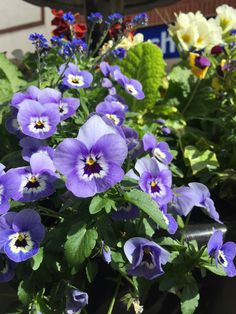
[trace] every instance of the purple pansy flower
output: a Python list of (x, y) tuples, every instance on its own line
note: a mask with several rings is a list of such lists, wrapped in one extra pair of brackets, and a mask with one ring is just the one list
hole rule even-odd
[(143, 143), (138, 137), (138, 133), (133, 129), (122, 125), (122, 129), (124, 133), (126, 140), (126, 141), (128, 148), (128, 153), (130, 158), (132, 159), (136, 158), (141, 155), (144, 151), (143, 147)]
[(74, 314), (78, 312), (85, 307), (88, 303), (88, 294), (77, 289), (70, 289), (67, 294), (66, 305), (66, 313), (69, 314)]
[(96, 108), (96, 112), (106, 116), (109, 119), (116, 125), (121, 125), (123, 122), (125, 118), (125, 114), (120, 105), (115, 102), (110, 102), (112, 103), (106, 102), (102, 102), (98, 104)]
[(131, 264), (128, 270), (128, 274), (133, 276), (142, 277), (147, 278), (145, 279), (151, 280), (163, 274), (164, 272), (162, 268), (162, 265), (166, 264), (170, 255), (169, 252), (164, 249), (160, 246), (154, 242), (140, 237), (135, 237), (130, 239), (125, 243), (124, 247), (124, 251), (127, 258)]
[(99, 12), (91, 12), (89, 16), (87, 17), (88, 21), (95, 24), (98, 23), (96, 24), (101, 24), (103, 19), (103, 15)]
[(138, 208), (135, 206), (131, 204), (126, 204), (122, 206), (117, 208), (117, 211), (113, 211), (112, 214), (112, 219), (116, 221), (120, 221), (134, 219), (138, 217), (140, 212)]
[(214, 202), (213, 201), (210, 197), (210, 193), (207, 187), (204, 185), (200, 183), (194, 182), (188, 184), (191, 189), (193, 190), (195, 197), (195, 206), (203, 208), (207, 215), (208, 215), (213, 219), (219, 223), (222, 223), (219, 218), (219, 215), (215, 208)]
[(169, 127), (165, 127), (161, 128), (161, 130), (164, 135), (168, 135), (171, 134), (171, 131)]
[(0, 215), (4, 214), (9, 210), (10, 206), (9, 201), (10, 195), (6, 185), (6, 175), (4, 170), (2, 170), (6, 167), (4, 165), (0, 163)]
[(23, 133), (34, 138), (45, 139), (49, 137), (57, 131), (57, 125), (60, 121), (60, 117), (57, 106), (55, 103), (42, 104), (36, 101), (32, 100), (26, 100), (20, 105), (19, 111), (17, 115), (17, 119)]
[(36, 100), (37, 102), (40, 93), (41, 93), (40, 89), (38, 87), (34, 86), (29, 86), (25, 92), (18, 92), (13, 95), (11, 102), (11, 106), (15, 107), (15, 108), (19, 109), (20, 106), (23, 101), (27, 99)]
[(69, 63), (67, 68), (65, 69), (66, 64), (61, 65), (59, 70), (59, 74), (62, 75), (63, 73), (63, 84), (71, 88), (89, 88), (93, 80), (93, 78), (92, 74), (87, 71), (81, 71), (75, 64), (71, 63)]
[(111, 66), (106, 62), (104, 61), (100, 63), (100, 67), (99, 65), (101, 71), (105, 77), (109, 77), (114, 80), (116, 81), (118, 76), (122, 75), (121, 74), (120, 69), (120, 67), (116, 65), (112, 66)]
[(39, 102), (43, 104), (52, 103), (53, 103), (57, 104), (59, 113), (60, 115), (60, 120), (62, 121), (74, 115), (77, 109), (80, 105), (80, 100), (76, 98), (71, 97), (67, 98), (62, 98), (61, 92), (51, 88), (46, 88), (41, 91), (41, 93), (39, 97)]
[(158, 143), (154, 135), (150, 133), (146, 133), (143, 138), (144, 150), (147, 151), (151, 150), (154, 157), (155, 157), (165, 164), (169, 164), (172, 161), (173, 157), (171, 153), (170, 152), (168, 144), (165, 142), (160, 142)]
[(218, 263), (223, 266), (226, 273), (228, 277), (233, 277), (236, 275), (236, 271), (235, 266), (233, 262), (234, 259), (236, 254), (236, 244), (233, 242), (227, 242), (223, 245), (223, 235), (222, 231), (218, 230), (220, 231), (215, 231), (212, 236), (211, 236), (207, 245), (209, 255), (215, 258), (216, 265), (218, 265)]
[(35, 210), (31, 209), (24, 209), (17, 213), (10, 212), (0, 217), (0, 250), (3, 250), (7, 257), (15, 262), (21, 262), (26, 260), (38, 253), (40, 243), (44, 237), (45, 231), (44, 227), (41, 223), (41, 219), (39, 214)]
[(121, 73), (120, 73), (118, 74), (117, 75), (117, 81), (126, 91), (126, 92), (130, 94), (137, 99), (141, 100), (142, 99), (145, 97), (144, 92), (143, 92), (141, 83), (139, 81), (132, 79), (130, 79)]
[(118, 48), (114, 50), (112, 50), (112, 54), (119, 59), (122, 59), (126, 56), (127, 52), (125, 49), (120, 47), (121, 48)]
[(171, 211), (180, 215), (187, 216), (196, 204), (195, 194), (193, 190), (189, 187), (182, 186), (182, 187), (177, 188), (173, 189), (173, 199), (170, 207)]
[(14, 262), (7, 258), (8, 257), (4, 254), (1, 254), (0, 252), (0, 283), (3, 282), (8, 282), (12, 280), (15, 274), (15, 268), (16, 264)]
[(127, 146), (125, 140), (121, 137), (116, 129), (110, 125), (107, 124), (102, 118), (97, 115), (92, 115), (80, 129), (76, 139), (67, 138), (57, 148), (55, 152), (54, 162), (56, 167), (61, 173), (67, 177), (66, 186), (73, 194), (79, 197), (89, 197), (105, 191), (122, 180), (124, 173), (121, 166), (127, 155)]
[(25, 137), (19, 141), (21, 142), (19, 143), (22, 148), (22, 158), (26, 161), (30, 161), (30, 157), (35, 153), (44, 153), (50, 157), (52, 159), (53, 159), (54, 153), (54, 149), (47, 145), (46, 141), (33, 138), (29, 137)]
[(168, 203), (172, 198), (172, 192), (171, 188), (172, 180), (172, 174), (170, 170), (164, 165), (160, 163), (154, 158), (143, 157), (136, 162), (135, 167), (136, 171), (139, 173), (140, 177), (135, 174), (133, 170), (130, 170), (126, 175), (138, 180), (139, 180), (139, 185), (142, 190), (150, 195), (159, 205), (163, 205)]
[(40, 153), (36, 153), (31, 156), (30, 161), (30, 167), (23, 167), (10, 169), (5, 175), (5, 184), (7, 192), (15, 201), (31, 202), (48, 196), (54, 193), (55, 190), (54, 183), (58, 177), (54, 172), (55, 168), (51, 159), (45, 154)]
[(200, 56), (196, 56), (195, 59), (195, 66), (201, 69), (205, 69), (205, 68), (210, 66), (211, 65), (211, 61), (207, 58), (203, 56), (199, 55)]
[(164, 220), (167, 226), (167, 230), (169, 234), (175, 234), (178, 228), (178, 225), (176, 221), (172, 215), (167, 213), (167, 205), (162, 205), (160, 208), (161, 211), (163, 215)]
[(102, 251), (102, 256), (104, 261), (109, 264), (110, 263), (112, 259), (111, 258), (111, 252), (110, 247), (105, 244), (103, 240), (101, 245)]
[(7, 118), (5, 125), (6, 128), (8, 132), (15, 135), (19, 138), (26, 136), (22, 133), (21, 128), (17, 120), (17, 116), (18, 110), (16, 108), (12, 108), (11, 112), (11, 116)]
[(106, 78), (103, 78), (101, 83), (102, 87), (109, 89), (113, 87), (113, 84), (111, 80), (105, 77)]

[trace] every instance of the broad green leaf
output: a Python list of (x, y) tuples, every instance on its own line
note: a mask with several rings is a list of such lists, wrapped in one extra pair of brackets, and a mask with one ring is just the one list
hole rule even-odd
[(89, 282), (90, 284), (93, 281), (98, 271), (98, 266), (96, 262), (90, 261), (89, 261), (86, 267), (86, 275)]
[(226, 273), (222, 265), (218, 264), (218, 265), (217, 267), (215, 263), (209, 264), (211, 263), (205, 263), (201, 264), (201, 266), (202, 267), (217, 275), (222, 276), (226, 276)]
[(30, 261), (31, 261), (31, 266), (33, 270), (37, 270), (40, 266), (43, 260), (43, 255), (44, 251), (43, 247), (41, 247), (38, 253), (34, 256), (32, 258)]
[(25, 305), (29, 304), (31, 300), (31, 297), (29, 292), (31, 291), (31, 288), (29, 283), (26, 279), (25, 281), (21, 281), (18, 287), (18, 291), (17, 292), (18, 298), (22, 304), (23, 303)]
[(152, 220), (144, 218), (141, 223), (139, 221), (138, 223), (138, 227), (139, 225), (137, 232), (139, 235), (143, 235), (142, 234), (147, 236), (152, 237), (155, 232), (156, 228), (156, 226), (154, 222)]
[(158, 89), (161, 85), (165, 72), (165, 62), (164, 62), (161, 49), (157, 46), (150, 42), (145, 42), (137, 45), (128, 50), (127, 56), (119, 62), (119, 66), (121, 67), (121, 71), (130, 78), (135, 79), (141, 82), (146, 97), (142, 100), (137, 100), (133, 97), (129, 95), (125, 94), (124, 96), (127, 100), (129, 107), (132, 111), (142, 110), (143, 111), (149, 108), (152, 108), (156, 103), (158, 95)]
[(193, 278), (183, 289), (181, 295), (181, 308), (182, 314), (193, 314), (198, 306), (199, 298), (200, 298), (196, 281)]
[(161, 237), (163, 238), (159, 238), (157, 242), (158, 242), (159, 245), (164, 246), (170, 246), (174, 248), (184, 248), (184, 246), (177, 240), (175, 240), (169, 237)]
[(23, 79), (21, 73), (15, 65), (9, 61), (4, 53), (0, 53), (0, 85), (1, 89), (0, 102), (3, 102), (9, 100), (12, 96), (12, 94), (18, 91), (24, 86), (26, 85), (26, 83)]
[(85, 223), (81, 222), (80, 223), (74, 224), (71, 228), (69, 233), (67, 237), (67, 240), (64, 247), (65, 251), (65, 255), (67, 259), (70, 264), (75, 266), (84, 262), (87, 257), (89, 257), (92, 252), (92, 251), (96, 244), (96, 242), (98, 235), (95, 229), (93, 228), (89, 228)]
[(89, 209), (90, 214), (95, 214), (99, 212), (104, 209), (108, 213), (110, 212), (112, 208), (116, 209), (115, 203), (114, 201), (108, 198), (107, 198), (97, 195), (92, 200), (90, 204)]
[(213, 151), (206, 149), (208, 150), (201, 151), (195, 147), (188, 145), (190, 146), (186, 146), (184, 152), (184, 156), (188, 161), (191, 167), (192, 171), (194, 175), (204, 169), (207, 168), (210, 170), (215, 169), (219, 167), (219, 164), (216, 155)]
[(167, 225), (163, 217), (163, 215), (158, 207), (157, 203), (151, 199), (151, 197), (146, 193), (136, 189), (133, 189), (132, 191), (124, 193), (124, 196), (125, 200), (137, 206), (156, 222), (160, 227), (166, 230), (167, 230)]

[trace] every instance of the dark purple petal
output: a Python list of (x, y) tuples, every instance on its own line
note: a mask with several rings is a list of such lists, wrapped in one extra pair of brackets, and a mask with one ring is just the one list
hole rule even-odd
[(37, 152), (44, 153), (50, 157), (52, 159), (53, 159), (54, 153), (54, 149), (48, 146), (47, 145), (46, 141), (41, 140), (34, 138), (28, 137), (24, 137), (24, 138), (20, 140), (20, 145), (23, 149), (22, 150), (22, 156), (24, 160), (29, 161), (32, 154), (37, 153)]
[(12, 225), (14, 231), (17, 232), (23, 231), (27, 231), (31, 229), (31, 225), (38, 224), (42, 223), (41, 222), (41, 218), (40, 216), (35, 210), (31, 209), (24, 209), (15, 215)]
[(125, 220), (134, 219), (138, 217), (139, 215), (139, 210), (136, 206), (129, 204), (125, 205), (127, 206), (122, 206), (117, 209), (117, 211), (113, 211), (112, 214), (112, 219), (116, 221), (121, 221)]
[(2, 268), (0, 268), (0, 283), (3, 282), (8, 282), (12, 280), (15, 274), (15, 263), (8, 259), (5, 254), (0, 254), (0, 265), (2, 265)]
[(211, 64), (210, 60), (207, 58), (203, 56), (196, 56), (195, 61), (195, 66), (201, 69), (205, 69), (205, 68), (210, 66)]
[(69, 314), (74, 314), (78, 312), (88, 304), (88, 294), (77, 289), (70, 289), (67, 295), (66, 306), (66, 313)]

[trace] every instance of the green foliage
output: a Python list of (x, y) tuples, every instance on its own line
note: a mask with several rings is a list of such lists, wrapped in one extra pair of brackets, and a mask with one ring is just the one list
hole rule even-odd
[(116, 209), (116, 206), (114, 201), (110, 199), (105, 196), (96, 195), (92, 200), (90, 204), (89, 209), (90, 214), (95, 214), (99, 212), (104, 209), (108, 213), (110, 213), (111, 209)]
[(22, 304), (27, 305), (30, 303), (32, 296), (30, 293), (31, 289), (29, 281), (27, 279), (25, 280), (20, 282), (17, 293), (19, 299)]
[(32, 257), (31, 262), (31, 266), (33, 270), (37, 270), (40, 266), (43, 260), (43, 255), (44, 251), (43, 246), (36, 255)]
[(120, 64), (121, 70), (124, 74), (133, 79), (139, 80), (142, 84), (145, 95), (145, 98), (142, 100), (136, 100), (131, 96), (123, 95), (127, 100), (130, 109), (134, 111), (145, 111), (151, 108), (153, 108), (158, 98), (158, 88), (162, 85), (162, 80), (165, 74), (165, 63), (163, 59), (162, 52), (159, 47), (150, 42), (145, 42), (137, 45), (128, 50), (127, 56), (117, 64)]
[(86, 267), (86, 275), (89, 283), (92, 283), (98, 271), (98, 267), (97, 263), (93, 261), (89, 261)]
[(156, 202), (152, 200), (152, 198), (146, 193), (136, 189), (131, 190), (133, 191), (127, 192), (124, 195), (125, 200), (137, 206), (138, 207), (150, 217), (162, 228), (166, 230), (167, 230), (167, 225), (159, 208)]
[(181, 293), (181, 308), (182, 314), (193, 314), (197, 308), (200, 297), (199, 295), (197, 283), (196, 282), (192, 276), (190, 276), (189, 279), (190, 279), (187, 285), (185, 285)]
[(10, 100), (12, 96), (12, 94), (18, 91), (25, 86), (26, 86), (26, 82), (24, 81), (21, 73), (15, 65), (9, 61), (4, 53), (0, 53), (0, 88), (1, 92), (0, 99), (0, 103), (2, 103)]
[(75, 224), (71, 227), (70, 232), (67, 237), (67, 240), (65, 244), (65, 255), (67, 259), (70, 264), (75, 266), (84, 262), (87, 257), (89, 257), (96, 244), (96, 242), (98, 235), (95, 229), (88, 226), (84, 223), (80, 222)]

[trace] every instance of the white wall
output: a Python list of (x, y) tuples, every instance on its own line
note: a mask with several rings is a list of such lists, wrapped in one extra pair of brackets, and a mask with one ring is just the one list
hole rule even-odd
[[(39, 21), (41, 18), (41, 8), (27, 3), (21, 0), (0, 0), (0, 30), (18, 26), (25, 24)], [(35, 32), (44, 34), (48, 40), (51, 36), (51, 30), (56, 27), (51, 25), (51, 21), (53, 17), (49, 8), (44, 9), (45, 16), (45, 20), (44, 25), (41, 25), (21, 30), (17, 30), (13, 32), (8, 32), (0, 35), (0, 52), (7, 51), (10, 58), (12, 56), (11, 52), (16, 49), (20, 49), (24, 52), (30, 51), (34, 51), (33, 45), (31, 43), (28, 39), (29, 34)]]

